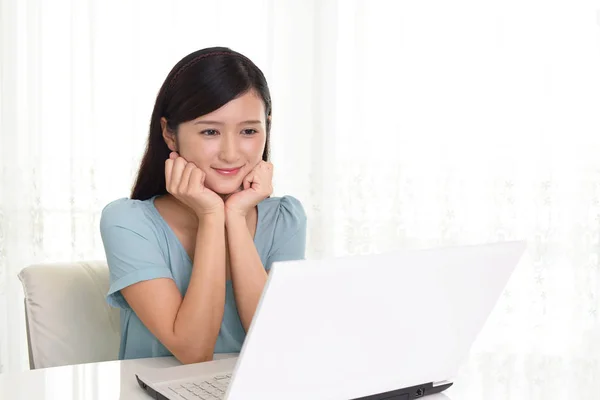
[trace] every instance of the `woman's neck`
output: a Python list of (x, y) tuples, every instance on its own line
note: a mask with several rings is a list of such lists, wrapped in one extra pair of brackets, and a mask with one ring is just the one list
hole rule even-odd
[(170, 218), (176, 225), (185, 230), (196, 230), (198, 226), (198, 218), (195, 212), (190, 208), (169, 193), (156, 199), (162, 206), (162, 210), (170, 215)]

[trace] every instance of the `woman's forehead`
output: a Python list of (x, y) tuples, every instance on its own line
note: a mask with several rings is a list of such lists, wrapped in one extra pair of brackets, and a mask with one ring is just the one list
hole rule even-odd
[(265, 118), (265, 109), (263, 100), (253, 91), (249, 91), (232, 100), (216, 110), (200, 117), (194, 120), (194, 122), (207, 121), (212, 121), (226, 123), (237, 123), (249, 121), (257, 121), (264, 122)]

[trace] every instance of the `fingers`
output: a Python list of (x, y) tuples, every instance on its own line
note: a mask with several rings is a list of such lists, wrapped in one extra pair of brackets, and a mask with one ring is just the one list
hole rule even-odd
[(261, 161), (253, 168), (252, 172), (260, 173), (262, 175), (268, 174), (272, 174), (273, 168), (274, 168), (272, 163), (263, 161)]
[(171, 187), (171, 178), (173, 166), (173, 159), (170, 158), (165, 161), (165, 178), (166, 188), (168, 191)]
[(265, 195), (270, 196), (273, 192), (272, 180), (274, 167), (272, 163), (268, 162), (263, 162), (262, 167), (264, 171), (264, 181), (263, 190), (265, 191)]
[(165, 161), (165, 176), (166, 188), (169, 189), (170, 187), (171, 178), (174, 161), (177, 157), (178, 156), (176, 152), (172, 152), (169, 154), (169, 158)]
[(256, 169), (264, 173), (261, 175), (272, 176), (273, 171), (274, 167), (272, 163), (270, 162), (261, 161), (257, 166)]
[(262, 167), (264, 168), (268, 171), (273, 171), (274, 167), (274, 165), (270, 162), (264, 162), (263, 160)]
[(272, 192), (272, 186), (273, 164), (269, 162), (260, 161), (253, 169), (243, 180), (243, 187), (245, 191), (250, 188), (254, 188), (259, 191), (263, 191), (269, 196)]
[(179, 185), (179, 189), (180, 193), (184, 192), (188, 189), (190, 177), (192, 172), (196, 167), (194, 163), (190, 162), (188, 162), (185, 166), (185, 167), (182, 173), (181, 180)]
[(269, 182), (272, 180), (273, 172), (274, 167), (272, 163), (263, 161), (259, 166), (260, 171), (260, 175), (265, 178), (265, 182)]
[(188, 163), (184, 158), (180, 156), (175, 152), (171, 152), (168, 159), (165, 162), (165, 178), (167, 191), (171, 193), (177, 192), (179, 190), (182, 179), (182, 175)]
[(183, 158), (179, 157), (174, 161), (174, 165), (172, 170), (171, 179), (171, 186), (174, 190), (178, 190), (180, 186), (182, 178), (183, 173), (187, 163)]
[(205, 175), (203, 171), (198, 168), (195, 168), (191, 170), (189, 181), (189, 189), (192, 190), (196, 190), (201, 191), (204, 187), (204, 183)]
[(253, 171), (245, 177), (243, 181), (243, 190), (246, 190), (250, 188), (253, 181), (255, 172)]

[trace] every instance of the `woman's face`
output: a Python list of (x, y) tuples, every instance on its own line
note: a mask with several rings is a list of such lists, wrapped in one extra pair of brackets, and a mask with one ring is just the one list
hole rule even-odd
[(206, 174), (205, 186), (218, 194), (225, 195), (233, 193), (239, 190), (246, 175), (261, 161), (266, 142), (266, 126), (264, 105), (262, 99), (253, 91), (249, 91), (218, 109), (197, 119), (180, 124), (177, 135), (170, 136), (166, 135), (165, 140), (172, 151), (178, 151), (179, 155), (188, 161), (192, 162)]

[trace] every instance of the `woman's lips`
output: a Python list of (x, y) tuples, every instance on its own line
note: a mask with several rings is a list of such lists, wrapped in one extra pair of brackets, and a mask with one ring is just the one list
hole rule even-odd
[(213, 168), (215, 171), (222, 175), (227, 176), (233, 176), (237, 174), (241, 169), (241, 167), (237, 167), (235, 168)]

